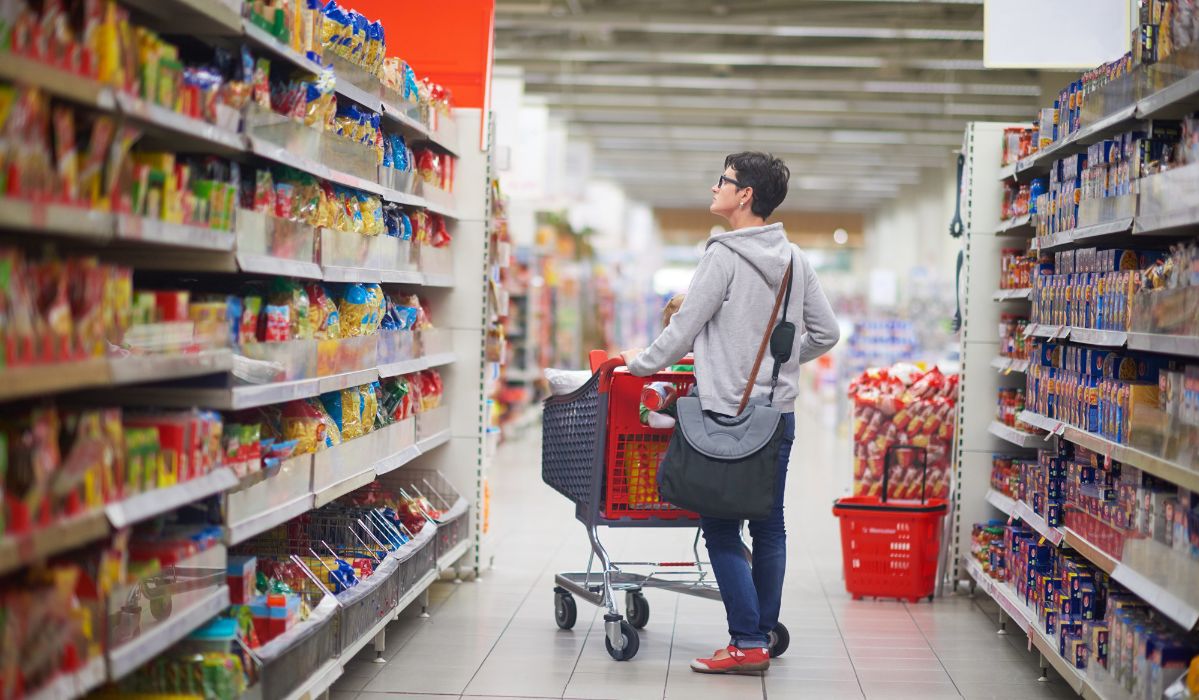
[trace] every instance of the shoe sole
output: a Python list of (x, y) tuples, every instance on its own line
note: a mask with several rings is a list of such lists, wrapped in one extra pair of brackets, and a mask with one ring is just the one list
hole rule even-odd
[(765, 671), (769, 669), (769, 662), (764, 663), (750, 664), (743, 664), (723, 669), (714, 669), (694, 664), (689, 667), (694, 671), (701, 674), (726, 675), (751, 674)]

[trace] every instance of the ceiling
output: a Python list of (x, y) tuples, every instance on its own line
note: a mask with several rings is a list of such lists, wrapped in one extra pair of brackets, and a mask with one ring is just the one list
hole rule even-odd
[(523, 70), (526, 94), (539, 96), (567, 124), (570, 134), (593, 144), (595, 176), (613, 178), (657, 208), (706, 205), (706, 191), (721, 171), (725, 153), (764, 149), (786, 159), (793, 175), (785, 209), (867, 211), (896, 196), (902, 186), (920, 181), (923, 170), (948, 168), (967, 120), (1027, 120), (1039, 106), (1041, 75), (1032, 71), (989, 71), (982, 68), (983, 0), (583, 0), (497, 0), (495, 63)]

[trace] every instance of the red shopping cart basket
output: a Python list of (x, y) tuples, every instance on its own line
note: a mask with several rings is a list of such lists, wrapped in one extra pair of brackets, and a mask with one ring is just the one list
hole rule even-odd
[[(881, 497), (864, 496), (836, 499), (832, 513), (840, 519), (844, 572), (847, 590), (856, 601), (865, 596), (907, 599), (913, 603), (926, 596), (931, 599), (935, 588), (943, 519), (949, 509), (946, 499), (924, 499), (924, 479), (927, 475), (927, 457), (924, 448), (906, 445), (888, 447), (884, 467)], [(913, 466), (917, 459), (924, 471), (920, 501), (887, 501), (888, 477), (893, 461)]]

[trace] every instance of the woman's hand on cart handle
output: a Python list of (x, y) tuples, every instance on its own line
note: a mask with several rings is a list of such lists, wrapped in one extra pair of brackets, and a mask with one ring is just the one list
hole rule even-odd
[(640, 348), (635, 349), (631, 349), (621, 352), (620, 356), (625, 365), (630, 365), (644, 350)]

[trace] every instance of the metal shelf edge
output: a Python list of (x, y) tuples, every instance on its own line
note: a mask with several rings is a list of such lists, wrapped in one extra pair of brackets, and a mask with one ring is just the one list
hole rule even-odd
[(223, 492), (237, 485), (238, 479), (231, 469), (221, 467), (201, 477), (164, 488), (155, 489), (136, 495), (117, 503), (110, 504), (104, 509), (113, 528), (120, 529), (171, 511), (183, 506)]
[(230, 546), (238, 544), (307, 512), (314, 507), (314, 496), (310, 492), (301, 495), (289, 502), (266, 511), (257, 514), (252, 517), (227, 526), (228, 531), (227, 542)]
[(118, 680), (161, 653), (229, 606), (229, 588), (222, 586), (181, 614), (174, 616), (171, 624), (161, 624), (136, 639), (126, 643), (120, 647), (109, 651), (109, 667), (112, 680)]
[(466, 555), (471, 546), (470, 540), (462, 540), (437, 560), (437, 570), (440, 572), (449, 570), (456, 562)]

